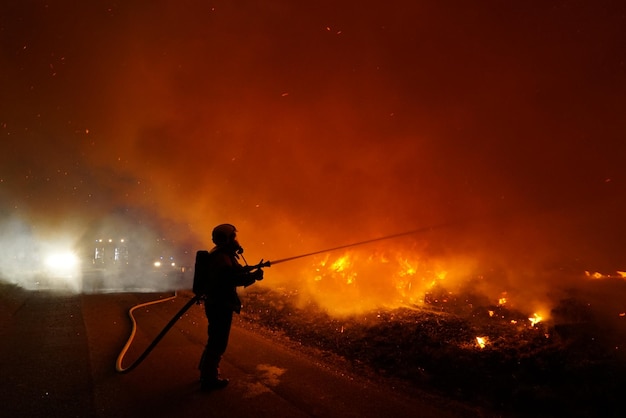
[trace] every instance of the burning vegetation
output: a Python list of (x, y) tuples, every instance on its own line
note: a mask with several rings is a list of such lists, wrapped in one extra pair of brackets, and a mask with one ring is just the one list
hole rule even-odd
[[(119, 234), (84, 233), (93, 224), (111, 216), (131, 217), (130, 225), (158, 224), (158, 234), (180, 243), (187, 255), (211, 245), (211, 229), (220, 222), (235, 222), (247, 247), (267, 257), (283, 251), (300, 253), (327, 243), (415, 225), (456, 224), (438, 231), (439, 251), (425, 253), (420, 245), (326, 254), (299, 269), (273, 268), (265, 291), (248, 294), (249, 313), (297, 340), (322, 346), (389, 375), (502, 408), (557, 414), (557, 410), (587, 411), (604, 401), (608, 406), (622, 378), (624, 271), (594, 273), (606, 267), (622, 268), (626, 236), (623, 157), (626, 153), (626, 121), (621, 110), (624, 90), (623, 6), (617, 2), (562, 2), (551, 8), (540, 2), (442, 2), (274, 2), (116, 2), (108, 8), (94, 2), (7, 2), (0, 25), (3, 31), (3, 108), (0, 130), (6, 151), (0, 154), (0, 279), (34, 288), (67, 260), (67, 240), (109, 238)], [(135, 280), (100, 282), (101, 271), (90, 271), (90, 288), (156, 289), (141, 268)], [(531, 262), (564, 258), (577, 260), (573, 275)], [(77, 272), (63, 271), (49, 283), (82, 291)], [(500, 260), (478, 266), (469, 249)], [(69, 229), (62, 237), (38, 242), (43, 232)], [(55, 251), (48, 262), (49, 243)]]
[[(486, 277), (458, 280), (459, 270), (435, 268), (441, 263), (428, 263), (401, 255), (393, 257), (383, 253), (373, 255), (351, 251), (340, 254), (328, 254), (315, 260), (316, 271), (305, 286), (264, 287), (250, 288), (245, 295), (243, 320), (259, 324), (299, 344), (339, 355), (360, 371), (383, 376), (493, 410), (499, 414), (523, 416), (618, 416), (622, 407), (618, 400), (626, 381), (626, 304), (626, 281), (622, 276), (581, 274), (577, 285), (544, 299), (542, 309), (538, 311), (535, 304), (525, 304), (505, 289), (495, 297), (483, 293)], [(378, 285), (370, 284), (364, 271), (373, 271)]]

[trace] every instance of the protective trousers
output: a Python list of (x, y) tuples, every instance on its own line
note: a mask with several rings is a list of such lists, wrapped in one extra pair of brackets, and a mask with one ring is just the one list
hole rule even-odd
[(219, 375), (219, 366), (222, 356), (227, 348), (233, 315), (233, 311), (231, 307), (219, 306), (205, 303), (205, 311), (208, 322), (208, 340), (202, 355), (199, 367), (201, 380), (206, 381), (217, 379)]

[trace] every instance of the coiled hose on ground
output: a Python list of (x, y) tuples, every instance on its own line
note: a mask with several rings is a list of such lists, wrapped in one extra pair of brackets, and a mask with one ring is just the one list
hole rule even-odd
[(172, 300), (176, 298), (177, 294), (173, 295), (173, 296), (136, 305), (130, 309), (128, 313), (131, 319), (132, 325), (131, 333), (126, 343), (119, 354), (115, 366), (116, 372), (121, 373), (125, 373), (129, 372), (139, 365), (148, 355), (152, 350), (179, 319), (193, 304), (198, 302), (200, 298), (199, 296), (195, 296), (188, 301), (168, 323), (140, 356), (129, 366), (125, 368), (122, 365), (123, 359), (131, 344), (136, 334), (137, 324), (133, 314), (135, 310), (143, 307)]

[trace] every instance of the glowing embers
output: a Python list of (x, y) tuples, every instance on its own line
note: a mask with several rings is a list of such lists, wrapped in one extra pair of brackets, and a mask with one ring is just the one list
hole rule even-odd
[(599, 272), (595, 272), (585, 271), (585, 276), (590, 279), (600, 280), (601, 279), (622, 279), (626, 280), (626, 271), (619, 271), (619, 270), (614, 273), (608, 274), (604, 274)]
[(482, 349), (485, 348), (486, 345), (489, 344), (489, 338), (485, 336), (482, 337), (478, 336), (476, 338), (476, 343), (478, 347)]
[(543, 321), (543, 317), (537, 313), (534, 313), (533, 316), (528, 318), (528, 319), (530, 323), (533, 327), (539, 323)]

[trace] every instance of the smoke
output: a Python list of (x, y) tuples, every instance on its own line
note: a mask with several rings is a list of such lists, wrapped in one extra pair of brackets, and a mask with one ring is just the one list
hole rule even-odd
[[(116, 5), (32, 2), (2, 6), (2, 44), (3, 98), (0, 125), (5, 151), (0, 158), (0, 183), (5, 224), (59, 232), (71, 223), (78, 236), (113, 215), (131, 213), (126, 222), (133, 227), (139, 218), (154, 236), (169, 238), (189, 254), (209, 246), (212, 226), (225, 222), (236, 224), (248, 260), (277, 259), (361, 240), (449, 222), (453, 225), (427, 237), (385, 245), (386, 252), (421, 250), (438, 263), (472, 265), (457, 275), (474, 277), (480, 271), (498, 271), (496, 281), (507, 281), (507, 287), (539, 294), (574, 284), (565, 270), (623, 269), (625, 180), (621, 165), (624, 125), (620, 104), (624, 95), (621, 5), (575, 2), (550, 8), (541, 4), (506, 4), (496, 2), (448, 7), (435, 2), (336, 2), (294, 3), (284, 1), (229, 3), (187, 1), (126, 2)], [(297, 282), (317, 274), (300, 262), (269, 269), (267, 282)], [(32, 238), (9, 226), (2, 245)], [(3, 274), (13, 281), (14, 270), (4, 269)]]
[(11, 217), (0, 220), (0, 280), (31, 290), (59, 290), (73, 292), (167, 291), (190, 287), (191, 279), (188, 272), (190, 267), (189, 256), (180, 248), (180, 243), (168, 240), (157, 234), (151, 226), (135, 219), (132, 223), (127, 220), (131, 217), (128, 213), (124, 216), (112, 215), (86, 227), (79, 227), (75, 224), (57, 225), (51, 229), (34, 226), (17, 217)]

